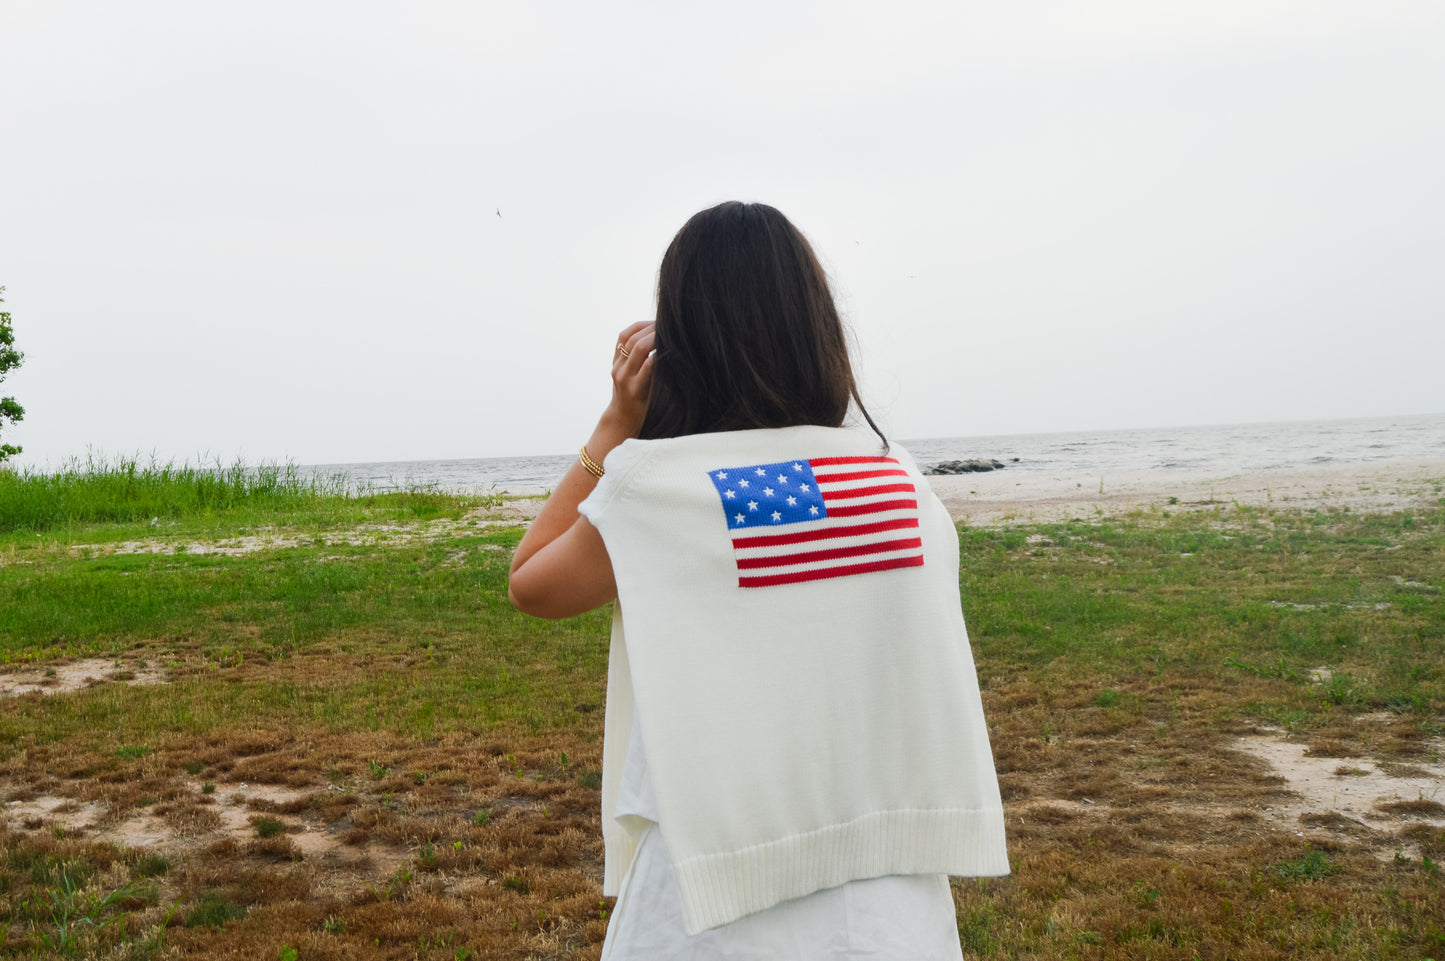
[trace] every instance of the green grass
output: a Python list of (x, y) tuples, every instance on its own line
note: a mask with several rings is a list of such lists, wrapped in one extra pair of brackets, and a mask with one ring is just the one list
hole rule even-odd
[[(160, 531), (147, 525), (77, 525), (38, 536), (26, 531), (0, 536), (0, 663), (89, 656), (141, 658), (166, 671), (172, 682), (164, 687), (105, 685), (66, 700), (0, 704), (0, 743), (23, 737), (52, 741), (102, 730), (121, 739), (111, 750), (131, 759), (172, 736), (253, 725), (258, 715), (273, 725), (321, 725), (343, 731), (403, 731), (422, 737), (506, 722), (532, 730), (571, 726), (584, 719), (576, 704), (600, 705), (606, 661), (606, 611), (563, 622), (540, 621), (517, 613), (506, 601), (506, 571), (520, 528), (490, 527), (468, 515), (495, 504), (493, 499), (446, 494), (436, 515), (420, 520), (405, 499), (388, 495), (349, 499), (330, 514), (272, 515), (267, 532), (289, 545), (233, 556), (195, 552), (117, 553), (114, 546), (143, 537), (166, 551), (191, 542), (211, 543), (253, 530), (214, 517), (194, 516)], [(336, 669), (317, 674), (287, 666), (294, 657), (321, 658)], [(214, 682), (223, 671), (235, 675), (225, 686)]]
[(277, 818), (262, 816), (254, 819), (252, 823), (256, 836), (263, 839), (278, 837), (285, 833), (285, 824)]
[(1274, 871), (1286, 881), (1317, 881), (1341, 870), (1322, 851), (1311, 849), (1298, 859), (1278, 863), (1272, 866)]
[(218, 890), (206, 893), (199, 902), (185, 914), (185, 923), (187, 927), (209, 926), (220, 927), (231, 921), (245, 917), (245, 908), (235, 902)]
[[(610, 609), (555, 623), (519, 616), (506, 601), (506, 570), (521, 528), (488, 524), (489, 499), (430, 493), (352, 497), (317, 492), (180, 508), (154, 528), (146, 511), (101, 522), (80, 511), (45, 529), (12, 526), (0, 532), (0, 661), (45, 664), (83, 656), (164, 673), (164, 685), (104, 683), (60, 696), (0, 699), (0, 775), (35, 778), (38, 790), (103, 791), (126, 816), (180, 817), (199, 780), (304, 785), (317, 804), (277, 814), (322, 828), (320, 807), (356, 795), (324, 824), (416, 852), (408, 869), (305, 893), (319, 862), (296, 863), (250, 837), (236, 850), (172, 852), (157, 860), (35, 829), (0, 846), (0, 922), (27, 951), (70, 924), (65, 891), (108, 894), (108, 857), (163, 893), (136, 906), (135, 938), (164, 936), (163, 907), (178, 904), (172, 937), (192, 946), (243, 936), (267, 957), (292, 944), (304, 959), (323, 936), (358, 958), (415, 956), (418, 936), (495, 924), (494, 956), (584, 956), (597, 945), (600, 892), (575, 853), (593, 843)], [(1435, 766), (1445, 707), (1445, 501), (1387, 515), (1231, 507), (961, 531), (961, 592), (1009, 812), (1014, 877), (957, 882), (959, 936), (971, 954), (1010, 958), (1237, 957), (1440, 958), (1445, 936), (1439, 873), (1445, 834), (1395, 811), (1373, 841), (1312, 841), (1253, 817), (1284, 790), (1232, 747), (1258, 724), (1278, 725), (1314, 744), (1335, 743), (1377, 763)], [(486, 875), (487, 906), (462, 918), (432, 892), (439, 878)], [(243, 538), (259, 538), (245, 554), (201, 553)], [(420, 910), (439, 912), (422, 932), (401, 924)], [(555, 936), (544, 951), (526, 938)], [(132, 909), (115, 902), (101, 920)], [(561, 907), (580, 905), (560, 928)], [(1195, 818), (1188, 805), (1219, 806)]]
[[(68, 699), (0, 706), (0, 742), (22, 737), (55, 740), (102, 728), (122, 741), (112, 751), (138, 759), (170, 734), (202, 733), (262, 715), (277, 725), (320, 725), (337, 730), (390, 730), (418, 736), (513, 722), (533, 731), (578, 724), (577, 704), (600, 704), (609, 611), (553, 623), (520, 616), (505, 600), (506, 569), (520, 528), (473, 526), (461, 520), (478, 501), (449, 495), (439, 515), (453, 525), (428, 537), (416, 536), (426, 524), (388, 500), (346, 504), (345, 520), (277, 515), (270, 530), (289, 545), (236, 556), (194, 553), (107, 553), (116, 540), (148, 535), (162, 547), (234, 534), (211, 517), (192, 517), (163, 532), (121, 524), (74, 526), (38, 537), (26, 531), (0, 537), (0, 662), (83, 656), (142, 657), (170, 671), (166, 687), (106, 685)], [(1435, 715), (1445, 697), (1445, 591), (1442, 587), (1445, 511), (1437, 506), (1399, 515), (1238, 510), (1150, 515), (1029, 527), (962, 530), (961, 590), (983, 683), (1026, 674), (1038, 682), (1093, 678), (1095, 704), (1112, 712), (1139, 709), (1124, 680), (1205, 675), (1261, 678), (1268, 698), (1235, 708), (1304, 725), (1338, 707)], [(358, 520), (384, 529), (376, 539), (347, 540)], [(283, 666), (292, 658), (317, 658), (330, 669), (321, 673)], [(1334, 672), (1327, 686), (1307, 683), (1318, 666)]]
[(169, 859), (163, 855), (155, 854), (146, 854), (139, 857), (135, 864), (135, 873), (142, 877), (157, 877), (166, 874), (170, 869), (171, 865)]
[(98, 523), (166, 527), (178, 521), (201, 518), (233, 525), (262, 521), (269, 523), (303, 520), (334, 523), (351, 519), (373, 507), (389, 506), (418, 519), (436, 516), (455, 505), (456, 495), (421, 485), (411, 485), (400, 491), (382, 491), (354, 484), (345, 473), (311, 475), (293, 464), (231, 462), (196, 466), (136, 458), (89, 455), (85, 460), (73, 459), (56, 471), (0, 470), (0, 533), (64, 531)]
[(0, 532), (41, 531), (102, 522), (166, 521), (199, 515), (232, 513), (245, 508), (294, 512), (346, 494), (346, 477), (338, 475), (313, 478), (304, 476), (295, 465), (260, 464), (252, 468), (240, 460), (230, 465), (191, 466), (155, 462), (143, 463), (137, 458), (108, 459), (91, 455), (83, 461), (77, 459), (52, 472), (29, 470), (0, 472)]
[[(1311, 670), (1325, 666), (1334, 676), (1306, 706), (1313, 708), (1385, 709), (1431, 715), (1445, 702), (1445, 523), (1445, 509), (1436, 506), (1396, 515), (1251, 510), (1143, 515), (1024, 528), (964, 529), (961, 585), (975, 655), (985, 676), (1029, 671), (1038, 677), (1072, 678), (1082, 672), (1102, 679), (1097, 705), (1110, 708), (1121, 696), (1109, 679), (1169, 675), (1247, 674), (1284, 682), (1275, 689), (1307, 690)], [(1048, 541), (1028, 543), (1029, 534), (1043, 534)]]
[(107, 894), (87, 893), (83, 891), (81, 885), (68, 876), (62, 875), (56, 888), (48, 892), (48, 903), (41, 906), (41, 913), (46, 916), (40, 927), (37, 940), (53, 954), (63, 957), (75, 957), (79, 955), (86, 936), (109, 926), (124, 917), (118, 906), (132, 895), (134, 884), (127, 884)]

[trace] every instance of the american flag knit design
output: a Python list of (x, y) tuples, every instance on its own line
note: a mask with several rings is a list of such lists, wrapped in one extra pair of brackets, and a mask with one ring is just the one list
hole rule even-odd
[(916, 488), (898, 459), (878, 456), (812, 458), (714, 469), (709, 472), (730, 528), (740, 588), (758, 588), (924, 565)]

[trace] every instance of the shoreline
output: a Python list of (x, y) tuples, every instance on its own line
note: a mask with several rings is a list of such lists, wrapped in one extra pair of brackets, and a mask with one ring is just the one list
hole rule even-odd
[[(1298, 469), (1288, 468), (1239, 472), (1230, 474), (1172, 469), (1143, 469), (1100, 475), (1093, 473), (1033, 474), (1003, 469), (981, 473), (925, 476), (954, 521), (977, 526), (1062, 522), (1073, 518), (1112, 516), (1150, 509), (1204, 510), (1223, 505), (1303, 509), (1343, 508), (1384, 513), (1415, 505), (1424, 498), (1445, 496), (1445, 458)], [(507, 492), (503, 507), (490, 513), (527, 524), (540, 512), (546, 496)]]
[(1343, 507), (1353, 510), (1390, 511), (1412, 505), (1429, 496), (1440, 496), (1436, 484), (1445, 480), (1445, 458), (1298, 469), (1272, 469), (1223, 474), (1208, 471), (1136, 470), (1103, 475), (1074, 473), (1046, 476), (1012, 473), (1007, 468), (985, 473), (928, 476), (929, 483), (954, 520), (985, 526), (1009, 523), (1046, 523), (1155, 508), (1210, 509), (1217, 504), (1264, 507), (1311, 508)]

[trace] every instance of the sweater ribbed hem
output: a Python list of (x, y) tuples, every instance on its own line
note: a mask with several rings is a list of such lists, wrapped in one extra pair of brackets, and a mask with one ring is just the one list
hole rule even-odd
[(618, 897), (625, 872), (635, 858), (638, 845), (636, 840), (617, 824), (615, 832), (604, 832), (604, 867), (603, 896)]
[(853, 881), (888, 875), (945, 874), (956, 876), (1001, 876), (1010, 873), (1005, 844), (1003, 808), (976, 810), (896, 810), (867, 815), (845, 823), (731, 852), (695, 856), (673, 864), (687, 933), (692, 934), (730, 922), (788, 900)]

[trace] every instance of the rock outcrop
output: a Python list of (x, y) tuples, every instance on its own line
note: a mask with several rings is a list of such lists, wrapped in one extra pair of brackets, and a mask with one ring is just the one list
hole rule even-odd
[(997, 459), (974, 458), (972, 459), (943, 461), (923, 471), (926, 475), (954, 475), (967, 473), (992, 471), (1005, 468), (1005, 464)]

